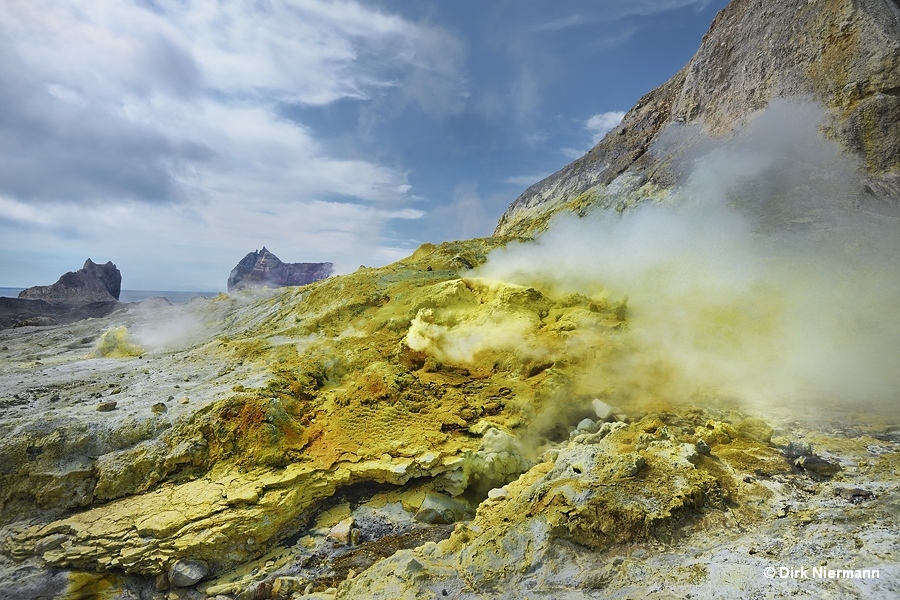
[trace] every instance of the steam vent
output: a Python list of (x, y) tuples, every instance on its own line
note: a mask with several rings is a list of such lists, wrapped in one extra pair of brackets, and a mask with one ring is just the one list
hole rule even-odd
[[(424, 246), (391, 265), (316, 280), (300, 287), (240, 290), (183, 305), (128, 305), (108, 316), (48, 327), (0, 331), (0, 600), (66, 599), (139, 600), (754, 598), (900, 598), (900, 312), (900, 4), (895, 0), (734, 1), (717, 16), (694, 58), (667, 82), (643, 97), (592, 151), (529, 189), (510, 205), (491, 237)], [(251, 253), (240, 263), (253, 272), (261, 253)]]

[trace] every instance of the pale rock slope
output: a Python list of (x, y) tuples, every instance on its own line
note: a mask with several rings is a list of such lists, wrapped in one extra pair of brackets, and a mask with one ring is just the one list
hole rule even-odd
[(793, 2), (771, 2), (767, 0), (735, 0), (719, 13), (693, 59), (666, 83), (641, 98), (620, 123), (586, 155), (527, 189), (506, 211), (497, 225), (496, 234), (526, 235), (545, 229), (548, 219), (556, 212), (585, 212), (595, 207), (622, 211), (648, 199), (659, 201), (684, 179), (697, 152), (712, 145), (723, 144), (776, 99), (815, 104), (822, 111), (821, 128), (827, 137), (838, 142), (857, 167), (852, 193), (857, 201), (877, 206), (885, 202), (895, 205), (900, 197), (900, 4), (894, 0), (817, 0)]

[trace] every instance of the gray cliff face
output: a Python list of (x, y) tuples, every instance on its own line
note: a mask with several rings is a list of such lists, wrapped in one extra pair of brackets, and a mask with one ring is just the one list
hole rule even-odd
[[(630, 203), (671, 187), (682, 179), (681, 159), (693, 148), (727, 138), (777, 98), (817, 104), (824, 112), (821, 127), (825, 135), (838, 143), (847, 155), (859, 162), (860, 192), (893, 204), (900, 195), (900, 2), (896, 0), (827, 0), (793, 3), (758, 0), (735, 0), (718, 14), (692, 61), (667, 82), (642, 98), (610, 133), (587, 154), (525, 191), (500, 218), (495, 234), (528, 235), (545, 227), (550, 215), (560, 210), (579, 213), (596, 204), (596, 191), (608, 189), (618, 195), (624, 181), (629, 191), (642, 190)], [(600, 202), (602, 208), (628, 208), (609, 201)]]
[(121, 273), (111, 261), (101, 265), (96, 264), (89, 257), (81, 270), (64, 274), (57, 282), (49, 286), (35, 286), (22, 291), (18, 297), (22, 299), (41, 300), (51, 303), (82, 304), (97, 302), (115, 302), (119, 299), (121, 288)]
[(242, 259), (230, 273), (227, 284), (227, 291), (265, 287), (280, 287), (304, 285), (330, 277), (333, 272), (333, 264), (329, 262), (321, 263), (284, 263), (264, 247), (259, 251), (255, 251), (248, 254)]

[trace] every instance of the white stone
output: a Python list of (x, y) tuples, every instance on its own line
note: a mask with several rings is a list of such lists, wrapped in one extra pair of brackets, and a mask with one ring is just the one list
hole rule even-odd
[(610, 406), (599, 399), (595, 398), (592, 402), (592, 405), (598, 419), (598, 421), (603, 422), (608, 420), (613, 415), (614, 411), (613, 407)]
[(576, 430), (581, 431), (588, 432), (592, 432), (596, 426), (596, 422), (589, 418), (585, 418), (577, 424)]
[(494, 500), (502, 499), (508, 497), (508, 492), (503, 488), (492, 488), (488, 493), (488, 498)]
[(344, 519), (331, 528), (327, 534), (327, 538), (337, 543), (344, 545), (348, 545), (351, 540), (351, 532), (355, 524), (355, 519), (351, 516)]

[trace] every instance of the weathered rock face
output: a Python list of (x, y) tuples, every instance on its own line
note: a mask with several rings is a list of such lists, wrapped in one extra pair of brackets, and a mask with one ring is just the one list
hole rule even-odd
[[(666, 83), (645, 96), (627, 113), (622, 122), (586, 155), (526, 190), (508, 209), (496, 227), (496, 234), (529, 234), (546, 226), (547, 219), (556, 211), (583, 211), (594, 205), (622, 210), (676, 184), (683, 174), (678, 159), (699, 146), (725, 138), (777, 98), (818, 103), (823, 109), (825, 135), (839, 142), (845, 151), (861, 160), (859, 194), (895, 200), (900, 197), (900, 4), (895, 0), (830, 0), (796, 3), (774, 3), (763, 0), (735, 0), (718, 15), (692, 61)], [(618, 199), (609, 201), (600, 192), (611, 186)], [(636, 192), (632, 198), (622, 201), (623, 192)]]
[(284, 263), (264, 247), (259, 251), (255, 251), (248, 254), (242, 259), (230, 273), (227, 284), (228, 291), (266, 287), (280, 287), (304, 285), (330, 277), (333, 272), (333, 264), (328, 262), (322, 263)]
[(89, 257), (80, 270), (66, 273), (55, 283), (49, 286), (35, 286), (22, 291), (18, 297), (24, 299), (37, 299), (52, 303), (85, 304), (95, 302), (114, 302), (119, 300), (121, 285), (121, 274), (117, 267), (111, 261), (101, 265), (96, 264)]

